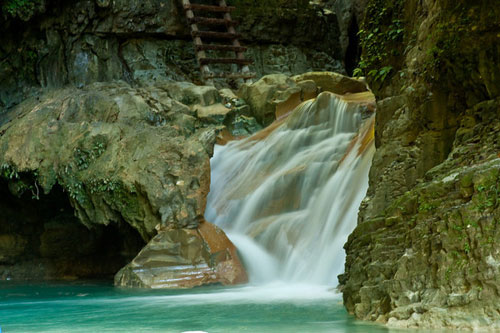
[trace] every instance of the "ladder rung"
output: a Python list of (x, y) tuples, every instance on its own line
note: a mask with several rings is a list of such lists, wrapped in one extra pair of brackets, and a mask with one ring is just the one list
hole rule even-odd
[(196, 37), (222, 39), (237, 39), (241, 37), (241, 35), (236, 33), (212, 32), (214, 31), (192, 31), (192, 36)]
[(216, 25), (235, 26), (239, 24), (239, 22), (238, 21), (226, 19), (211, 18), (205, 17), (194, 17), (188, 20), (191, 23), (207, 25)]
[(229, 51), (240, 52), (244, 52), (248, 49), (246, 47), (229, 45), (211, 44), (204, 44), (202, 45), (196, 45), (195, 47), (196, 51), (205, 50), (216, 50)]
[(256, 73), (251, 72), (243, 73), (239, 72), (239, 73), (226, 72), (218, 73), (209, 72), (211, 73), (206, 73), (202, 76), (207, 79), (222, 78), (235, 79), (239, 78), (246, 79), (250, 79), (255, 77)]
[(203, 58), (199, 59), (201, 65), (214, 64), (218, 63), (223, 64), (231, 64), (248, 65), (253, 63), (253, 61), (249, 59), (228, 58)]
[(211, 5), (193, 4), (185, 4), (184, 7), (185, 10), (198, 10), (214, 12), (226, 12), (224, 13), (230, 12), (236, 9), (236, 7), (232, 6), (215, 6)]

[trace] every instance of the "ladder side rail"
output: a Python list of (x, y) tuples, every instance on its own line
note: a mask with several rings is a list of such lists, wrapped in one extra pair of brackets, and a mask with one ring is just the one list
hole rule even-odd
[[(193, 40), (194, 42), (197, 60), (200, 65), (200, 70), (201, 80), (204, 81), (204, 76), (207, 75), (207, 76), (211, 73), (210, 69), (208, 65), (201, 65), (201, 59), (206, 59), (206, 54), (204, 50), (200, 49), (197, 50), (196, 46), (204, 45), (201, 39), (199, 36), (193, 36)], [(186, 18), (188, 19), (188, 22), (194, 18), (194, 12), (188, 7), (191, 5), (190, 0), (182, 0), (182, 3), (185, 9)], [(199, 31), (198, 27), (196, 23), (193, 23), (190, 25), (192, 33), (193, 32)], [(212, 80), (207, 80), (207, 84), (213, 84)]]
[[(250, 73), (250, 69), (249, 69), (248, 65), (245, 65), (241, 67), (241, 72), (247, 74), (245, 73)], [(238, 59), (245, 59), (244, 53), (242, 52), (235, 52)], [(227, 11), (224, 15), (224, 18), (228, 20), (232, 20), (231, 14)], [(234, 39), (233, 42), (233, 46), (240, 47), (241, 47), (241, 45), (238, 39)], [(237, 34), (236, 33), (234, 26), (228, 26), (228, 32)], [(226, 1), (224, 0), (220, 0), (218, 4), (222, 7), (227, 7)], [(254, 81), (251, 79), (246, 79), (245, 82), (250, 84)]]

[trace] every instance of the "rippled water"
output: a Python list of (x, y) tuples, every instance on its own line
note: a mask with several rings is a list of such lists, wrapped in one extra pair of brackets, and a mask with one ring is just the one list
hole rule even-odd
[(0, 325), (2, 333), (17, 332), (170, 332), (203, 331), (211, 333), (224, 332), (387, 332), (387, 328), (355, 321), (342, 307), (340, 295), (318, 286), (276, 284), (256, 287), (250, 286), (234, 288), (213, 287), (182, 291), (134, 291), (115, 288), (108, 284), (65, 284), (21, 285), (2, 283), (0, 287)]

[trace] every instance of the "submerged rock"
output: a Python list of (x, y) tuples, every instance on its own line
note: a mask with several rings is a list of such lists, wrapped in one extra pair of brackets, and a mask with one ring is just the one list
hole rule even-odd
[(208, 222), (203, 222), (195, 229), (171, 229), (161, 230), (136, 257), (133, 261), (118, 272), (115, 277), (115, 285), (127, 287), (156, 288), (189, 288), (204, 285), (218, 283), (229, 285), (244, 283), (248, 281), (245, 270), (238, 257), (236, 248), (221, 229)]

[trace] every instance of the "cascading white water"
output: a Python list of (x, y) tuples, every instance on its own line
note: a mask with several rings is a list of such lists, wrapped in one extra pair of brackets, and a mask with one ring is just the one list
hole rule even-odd
[(225, 146), (217, 146), (211, 162), (212, 178), (205, 218), (222, 227), (237, 246), (249, 272), (251, 282), (261, 283), (276, 280), (336, 285), (338, 274), (342, 273), (345, 256), (342, 246), (356, 225), (358, 208), (368, 188), (368, 173), (375, 148), (373, 142), (373, 118), (363, 120), (359, 104), (347, 102), (332, 93), (322, 93), (316, 99), (305, 102), (298, 107), (286, 118), (250, 138), (231, 142)]

